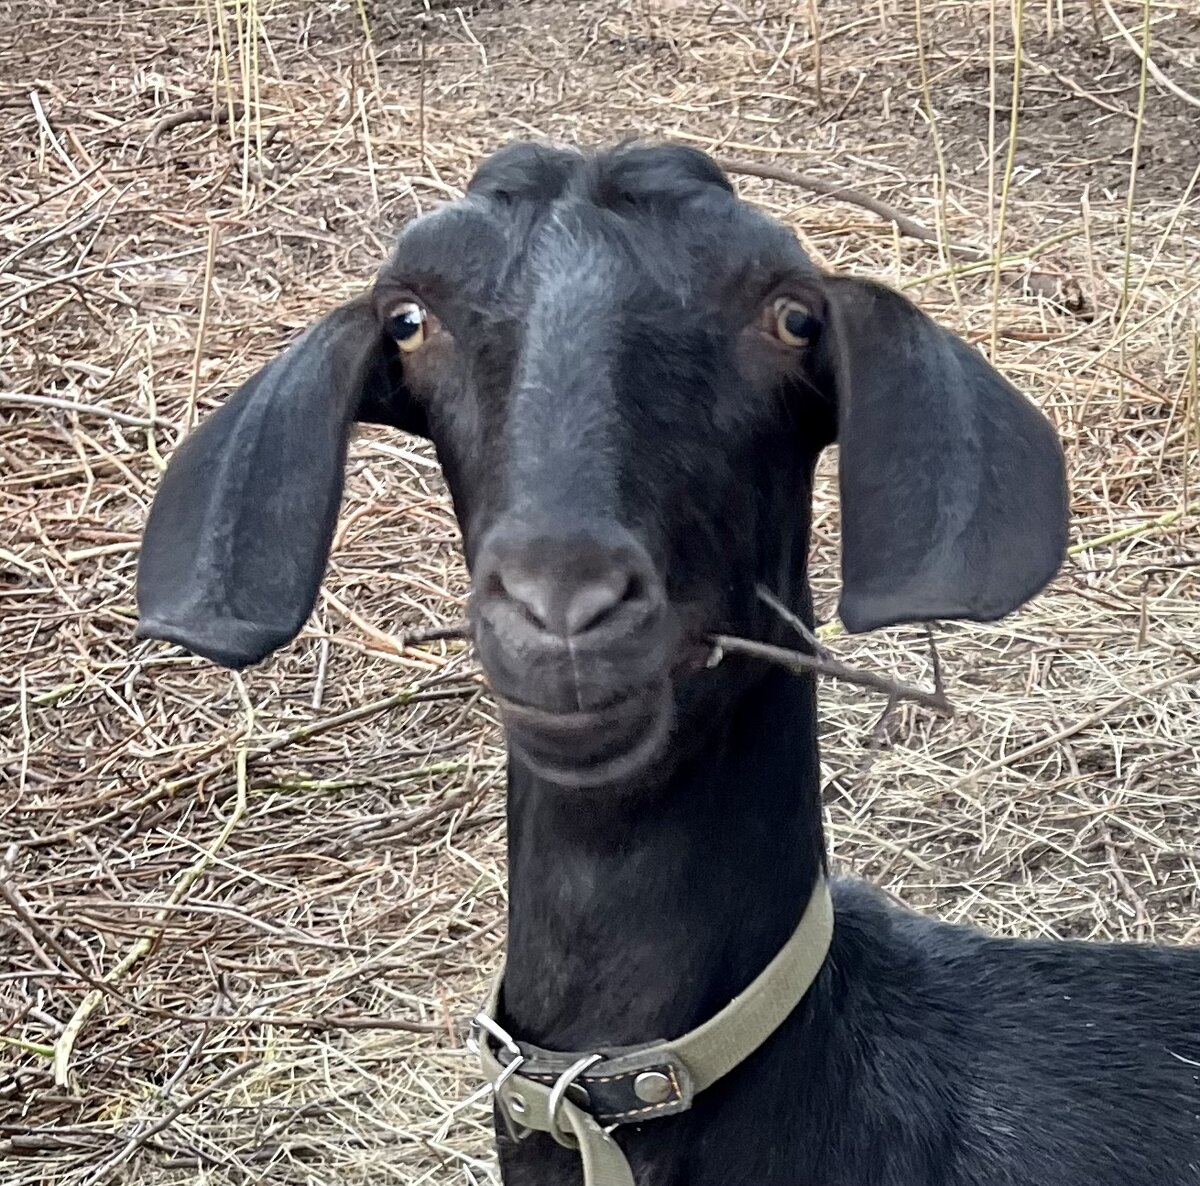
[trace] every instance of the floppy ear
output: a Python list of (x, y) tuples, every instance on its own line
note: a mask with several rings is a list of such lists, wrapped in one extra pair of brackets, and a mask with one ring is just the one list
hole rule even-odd
[(1063, 456), (1056, 432), (1041, 412), (963, 341), (941, 328), (902, 296), (880, 284), (829, 276), (823, 283), (828, 305), (821, 347), (821, 368), (836, 394), (843, 546), (840, 618), (852, 633), (904, 622), (944, 619), (995, 620), (1029, 600), (1054, 576), (1066, 552), (1068, 501)]
[(395, 348), (384, 336), (368, 297), (362, 297), (330, 313), (250, 379), (176, 450), (153, 503), (143, 537), (137, 579), (138, 637), (168, 640), (224, 666), (239, 668), (262, 659), (296, 635), (312, 609), (327, 560), (341, 496), (348, 439), (355, 419), (392, 424), (410, 431), (423, 432), (423, 416), (403, 392)]

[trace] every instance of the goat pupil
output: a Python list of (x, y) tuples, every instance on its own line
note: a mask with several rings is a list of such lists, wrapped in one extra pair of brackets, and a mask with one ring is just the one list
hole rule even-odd
[(810, 339), (815, 336), (818, 327), (816, 319), (811, 315), (798, 309), (788, 310), (783, 323), (789, 336), (799, 339)]
[(389, 328), (390, 335), (397, 341), (406, 341), (421, 330), (423, 319), (420, 311), (416, 308), (397, 314), (392, 317)]

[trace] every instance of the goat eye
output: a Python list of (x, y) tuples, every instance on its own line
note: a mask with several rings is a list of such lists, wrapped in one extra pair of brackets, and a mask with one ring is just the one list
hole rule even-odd
[(385, 325), (386, 331), (402, 351), (411, 352), (420, 347), (429, 335), (429, 318), (425, 309), (418, 303), (411, 301), (405, 301), (394, 307), (388, 316)]
[(774, 331), (779, 340), (786, 345), (794, 347), (807, 347), (817, 335), (819, 328), (819, 323), (808, 307), (798, 301), (784, 298), (777, 301), (774, 307)]

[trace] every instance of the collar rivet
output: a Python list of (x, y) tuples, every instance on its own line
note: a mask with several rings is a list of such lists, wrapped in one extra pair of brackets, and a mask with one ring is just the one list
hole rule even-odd
[(672, 1089), (670, 1080), (667, 1075), (656, 1071), (647, 1071), (638, 1075), (634, 1081), (633, 1090), (638, 1099), (649, 1104), (660, 1104), (665, 1102), (672, 1096)]

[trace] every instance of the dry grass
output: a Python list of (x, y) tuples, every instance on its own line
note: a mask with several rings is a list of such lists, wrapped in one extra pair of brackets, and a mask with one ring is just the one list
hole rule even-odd
[[(904, 704), (891, 720), (885, 749), (866, 748), (882, 702), (859, 689), (826, 684), (823, 735), (831, 845), (838, 862), (926, 909), (1008, 933), (1187, 941), (1199, 937), (1200, 645), (1197, 641), (1199, 397), (1200, 196), (1194, 186), (1200, 23), (1189, 0), (1152, 0), (1149, 56), (1174, 92), (1139, 65), (1143, 3), (1028, 0), (1016, 105), (1009, 6), (980, 0), (920, 0), (926, 52), (917, 60), (914, 0), (561, 3), (312, 4), (221, 0), (162, 6), (0, 2), (0, 631), (5, 662), (0, 677), (0, 1163), (5, 1184), (133, 1182), (481, 1182), (490, 1180), (488, 1120), (456, 1028), (478, 998), (503, 936), (502, 785), (496, 727), (469, 660), (456, 643), (400, 648), (390, 636), (458, 618), (464, 589), (453, 521), (428, 452), (411, 441), (365, 431), (353, 451), (348, 498), (325, 596), (301, 640), (243, 682), (157, 644), (132, 644), (132, 585), (139, 529), (161, 465), (186, 427), (320, 311), (368, 282), (396, 225), (460, 187), (480, 155), (510, 137), (537, 134), (592, 143), (630, 132), (676, 135), (735, 156), (801, 168), (891, 202), (951, 242), (984, 248), (984, 263), (957, 262), (854, 207), (778, 183), (746, 179), (743, 191), (796, 228), (818, 260), (887, 278), (976, 342), (1054, 417), (1070, 449), (1076, 552), (1048, 594), (998, 627), (942, 629), (938, 638), (956, 719)], [(929, 682), (923, 634), (901, 630), (830, 642), (839, 658)], [(817, 514), (815, 567), (821, 609), (834, 606), (836, 510), (826, 481)], [(1084, 318), (1022, 288), (1023, 271), (1055, 276)]]

